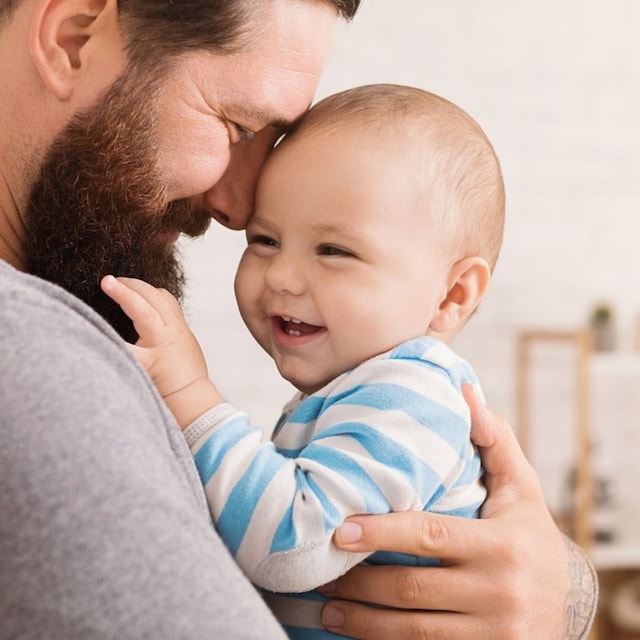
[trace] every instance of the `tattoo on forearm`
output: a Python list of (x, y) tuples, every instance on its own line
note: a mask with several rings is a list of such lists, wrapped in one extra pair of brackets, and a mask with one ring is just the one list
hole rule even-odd
[(592, 625), (595, 614), (598, 596), (598, 580), (594, 569), (583, 550), (567, 538), (566, 540), (568, 555), (570, 580), (571, 580), (570, 590), (567, 596), (566, 604), (565, 625), (563, 640), (585, 640)]

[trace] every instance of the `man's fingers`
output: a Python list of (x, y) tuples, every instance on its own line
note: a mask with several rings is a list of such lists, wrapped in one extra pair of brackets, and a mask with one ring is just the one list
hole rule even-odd
[(484, 522), (449, 516), (445, 516), (419, 511), (407, 511), (378, 515), (354, 516), (349, 518), (334, 534), (334, 544), (346, 550), (370, 552), (380, 550), (391, 551), (451, 561), (488, 550), (477, 548), (478, 528), (487, 526)]
[(476, 393), (472, 384), (468, 383), (462, 386), (462, 392), (465, 400), (471, 411), (472, 425), (471, 437), (475, 444), (480, 447), (487, 447), (492, 445), (495, 441), (496, 436), (495, 431), (491, 422), (490, 415), (488, 410)]
[(460, 603), (460, 608), (469, 611), (476, 609), (478, 597), (487, 598), (494, 587), (475, 583), (475, 577), (466, 580), (455, 567), (420, 567), (401, 565), (358, 565), (329, 585), (321, 587), (319, 591), (327, 597), (370, 603), (377, 605), (405, 610), (455, 610), (456, 603)]
[(456, 638), (473, 638), (477, 640), (494, 640), (502, 636), (486, 624), (483, 629), (478, 620), (467, 615), (443, 612), (410, 612), (403, 610), (395, 611), (370, 607), (356, 602), (342, 601), (330, 601), (323, 609), (322, 620), (327, 629), (336, 633), (364, 640), (387, 640), (391, 638), (403, 638), (403, 640), (442, 640)]
[(539, 493), (539, 483), (535, 472), (525, 456), (509, 423), (501, 416), (487, 409), (475, 394), (471, 385), (463, 385), (463, 394), (470, 408), (472, 424), (471, 438), (479, 448), (485, 474), (485, 482), (494, 502), (508, 498), (515, 500), (532, 489)]

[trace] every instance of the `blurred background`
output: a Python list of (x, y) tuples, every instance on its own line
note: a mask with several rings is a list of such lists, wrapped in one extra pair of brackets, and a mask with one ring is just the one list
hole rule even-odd
[[(636, 0), (483, 0), (366, 0), (353, 23), (341, 26), (336, 45), (316, 97), (358, 84), (389, 82), (419, 86), (446, 97), (467, 110), (487, 132), (501, 160), (507, 189), (507, 223), (503, 249), (487, 299), (453, 345), (472, 364), (480, 376), (489, 405), (511, 421), (541, 477), (549, 506), (572, 532), (575, 513), (586, 514), (590, 547), (606, 586), (598, 630), (602, 639), (640, 638), (640, 586), (635, 569), (640, 566), (640, 463), (640, 304), (640, 2)], [(254, 423), (269, 429), (294, 390), (279, 378), (275, 367), (253, 342), (238, 315), (232, 293), (233, 274), (244, 245), (244, 235), (215, 226), (204, 239), (182, 244), (190, 282), (187, 313), (207, 355), (212, 376), (228, 399), (249, 412)]]

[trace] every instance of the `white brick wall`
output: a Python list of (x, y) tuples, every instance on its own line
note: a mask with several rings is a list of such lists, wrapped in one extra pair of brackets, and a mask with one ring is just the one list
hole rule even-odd
[[(425, 0), (366, 0), (355, 22), (340, 29), (336, 49), (319, 88), (318, 96), (357, 84), (380, 81), (413, 84), (439, 93), (461, 105), (486, 129), (502, 161), (508, 196), (508, 221), (503, 251), (487, 301), (457, 340), (458, 350), (468, 357), (481, 376), (491, 406), (513, 418), (513, 338), (519, 326), (570, 327), (582, 325), (595, 301), (608, 300), (615, 306), (621, 342), (626, 347), (632, 343), (636, 319), (640, 313), (640, 6), (639, 0)], [(191, 277), (190, 314), (209, 358), (211, 374), (234, 402), (248, 409), (259, 423), (271, 424), (291, 389), (253, 343), (237, 316), (231, 292), (232, 272), (244, 242), (241, 235), (214, 228), (204, 240), (184, 246)], [(620, 401), (614, 421), (640, 433), (636, 411)]]

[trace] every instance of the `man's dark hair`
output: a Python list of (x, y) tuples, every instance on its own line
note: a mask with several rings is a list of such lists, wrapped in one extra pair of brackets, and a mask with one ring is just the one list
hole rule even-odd
[(19, 4), (20, 0), (0, 0), (0, 27), (2, 27), (3, 22), (8, 19), (8, 18), (16, 7)]
[[(119, 7), (129, 55), (129, 63), (144, 68), (154, 67), (158, 60), (167, 60), (167, 53), (171, 57), (191, 50), (204, 49), (219, 54), (232, 53), (249, 44), (243, 37), (250, 26), (259, 25), (269, 10), (270, 2), (263, 0), (119, 0)], [(340, 16), (348, 20), (354, 16), (361, 0), (306, 0), (316, 2), (321, 1), (335, 6)]]
[[(268, 10), (269, 0), (119, 0), (119, 9), (126, 33), (131, 61), (146, 66), (145, 59), (152, 56), (157, 59), (165, 54), (174, 54), (196, 49), (206, 49), (219, 53), (231, 53), (243, 45), (241, 37), (250, 20), (254, 20)], [(335, 6), (340, 16), (347, 20), (353, 18), (362, 0), (320, 0)], [(19, 4), (22, 0), (0, 0), (0, 27)]]

